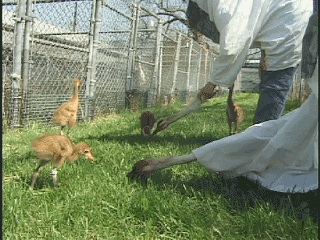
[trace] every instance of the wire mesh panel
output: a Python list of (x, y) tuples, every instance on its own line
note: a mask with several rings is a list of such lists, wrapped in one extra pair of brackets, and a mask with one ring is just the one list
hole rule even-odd
[(8, 127), (11, 125), (12, 105), (12, 80), (11, 76), (13, 72), (13, 58), (14, 36), (14, 22), (15, 12), (17, 9), (17, 5), (7, 4), (2, 7), (2, 111), (3, 127)]
[(161, 52), (161, 58), (162, 56), (161, 62), (162, 66), (161, 71), (161, 87), (160, 85), (161, 90), (160, 92), (162, 96), (166, 96), (170, 95), (173, 84), (172, 79), (174, 72), (174, 61), (177, 49), (177, 46), (176, 35), (170, 36), (166, 34), (166, 35), (163, 36), (163, 40)]
[(135, 47), (134, 68), (133, 83), (132, 88), (136, 90), (136, 94), (140, 101), (139, 106), (136, 106), (136, 108), (143, 107), (149, 107), (155, 104), (156, 97), (157, 91), (157, 82), (158, 80), (156, 71), (156, 63), (159, 57), (156, 53), (158, 48), (161, 47), (157, 43), (157, 37), (162, 37), (157, 35), (159, 29), (158, 28), (160, 23), (158, 18), (151, 15), (149, 9), (141, 7), (139, 8), (138, 30), (136, 36)]
[(8, 48), (7, 47), (2, 49), (2, 113), (3, 125), (5, 128), (9, 126), (11, 122), (10, 119), (10, 114), (12, 111), (11, 107), (12, 103), (12, 84), (10, 76), (12, 73), (12, 57), (13, 57), (12, 53), (12, 49)]
[(70, 2), (61, 1), (59, 2), (37, 3), (33, 4), (34, 19), (33, 21), (30, 42), (31, 46), (30, 57), (31, 61), (25, 108), (24, 112), (26, 121), (34, 120), (52, 123), (52, 117), (55, 111), (62, 103), (67, 102), (74, 93), (74, 82), (75, 78), (81, 79), (82, 83), (79, 88), (80, 108), (79, 115), (79, 119), (83, 119), (84, 97), (84, 93), (86, 84), (86, 68), (88, 56), (88, 47), (89, 37), (88, 37), (92, 7), (92, 1)]
[[(71, 96), (74, 95), (74, 82), (75, 78), (81, 79), (82, 83), (79, 88), (80, 108), (83, 108), (83, 104), (85, 85), (85, 78), (87, 53), (85, 52), (80, 53), (72, 50), (61, 49), (61, 55), (58, 56), (52, 55), (48, 52), (54, 51), (59, 54), (59, 48), (48, 46), (41, 44), (34, 44), (33, 46), (37, 49), (32, 57), (33, 63), (32, 70), (30, 73), (30, 80), (27, 93), (26, 116), (27, 120), (43, 120), (46, 122), (52, 122), (52, 117), (56, 109), (63, 103), (69, 101)], [(83, 118), (83, 112), (79, 117)], [(76, 59), (69, 58), (71, 56), (75, 57)], [(43, 55), (38, 51), (42, 51)]]
[(190, 91), (191, 93), (195, 93), (196, 92), (201, 88), (200, 81), (200, 70), (202, 61), (202, 54), (203, 56), (202, 50), (200, 45), (194, 44), (192, 51), (192, 59), (190, 73), (191, 71)]
[(198, 85), (198, 89), (202, 88), (206, 83), (207, 81), (206, 77), (207, 75), (207, 70), (208, 54), (208, 50), (207, 50), (202, 47), (200, 48), (201, 54), (200, 53), (201, 58), (199, 60), (199, 68)]
[(190, 53), (191, 55), (190, 48), (191, 46), (189, 38), (183, 36), (181, 40), (181, 45), (180, 49), (178, 66), (177, 73), (177, 77), (175, 87), (179, 92), (187, 91), (189, 88), (189, 84), (187, 80), (189, 74), (188, 73), (190, 65), (189, 65), (191, 58)]
[[(80, 106), (78, 113), (78, 120), (92, 119), (100, 114), (107, 114), (121, 108), (127, 108), (135, 110), (153, 106), (159, 99), (179, 93), (185, 101), (189, 92), (195, 92), (207, 81), (208, 63), (213, 57), (210, 51), (206, 53), (202, 50), (202, 46), (181, 32), (185, 26), (179, 28), (179, 22), (164, 27), (163, 22), (168, 19), (155, 13), (156, 5), (148, 2), (147, 7), (136, 1), (123, 0), (119, 1), (113, 0), (104, 1), (100, 0), (67, 1), (63, 0), (42, 1), (31, 0), (22, 0), (11, 4), (3, 3), (2, 60), (3, 92), (3, 117), (10, 121), (12, 112), (17, 113), (17, 98), (19, 102), (18, 112), (24, 126), (31, 121), (40, 121), (52, 125), (52, 117), (57, 108), (63, 103), (68, 101), (74, 94), (74, 81), (76, 77), (82, 80), (79, 90)], [(15, 41), (16, 13), (18, 9), (21, 15), (22, 49), (22, 53), (19, 57), (22, 64), (21, 75), (13, 78)], [(13, 80), (20, 82), (20, 86), (13, 84)]]
[(116, 2), (114, 1), (107, 1), (109, 2), (102, 7), (102, 22), (99, 36), (100, 42), (98, 46), (96, 58), (97, 64), (95, 77), (96, 79), (96, 85), (94, 105), (95, 106), (94, 115), (111, 113), (116, 109), (120, 109), (125, 107), (125, 93), (127, 77), (128, 54), (132, 25), (132, 8), (123, 1)]
[[(180, 33), (173, 29), (168, 29), (163, 39), (161, 81), (161, 93), (164, 99), (171, 99), (171, 95), (177, 95), (180, 101), (185, 102), (209, 81), (210, 77), (212, 62), (216, 55), (207, 44), (200, 44), (191, 38)], [(181, 36), (179, 41), (179, 35)]]

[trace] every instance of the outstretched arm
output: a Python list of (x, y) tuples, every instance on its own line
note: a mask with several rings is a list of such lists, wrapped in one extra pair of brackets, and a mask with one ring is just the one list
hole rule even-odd
[(164, 158), (160, 158), (144, 159), (141, 160), (136, 163), (135, 164), (132, 171), (128, 173), (128, 177), (135, 178), (137, 178), (146, 177), (159, 170), (170, 167), (174, 165), (181, 164), (189, 163), (197, 160), (194, 154), (190, 154), (181, 156), (172, 156)]
[(187, 115), (200, 109), (201, 106), (206, 100), (211, 98), (215, 96), (217, 92), (217, 86), (210, 82), (208, 82), (199, 92), (196, 97), (194, 97), (186, 107), (179, 112), (177, 113), (167, 117), (159, 121), (155, 130), (151, 135), (151, 137), (152, 137), (159, 132), (165, 129), (172, 123), (186, 116)]

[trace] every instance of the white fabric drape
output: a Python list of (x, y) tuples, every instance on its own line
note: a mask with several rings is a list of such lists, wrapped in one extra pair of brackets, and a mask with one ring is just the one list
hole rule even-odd
[[(300, 108), (277, 119), (252, 126), (242, 133), (224, 138), (210, 143), (194, 150), (193, 153), (199, 162), (210, 171), (217, 172), (223, 172), (228, 177), (245, 176), (250, 179), (259, 181), (261, 185), (271, 190), (282, 192), (307, 192), (318, 188), (318, 59), (314, 71), (307, 75), (306, 81), (313, 92)], [(220, 36), (225, 40), (221, 41), (221, 55), (214, 64), (213, 81), (225, 86), (230, 86), (233, 82), (238, 70), (244, 59), (247, 50), (252, 43), (253, 39), (257, 40), (266, 51), (268, 70), (280, 70), (298, 64), (301, 52), (302, 39), (306, 28), (306, 19), (297, 19), (309, 14), (302, 6), (301, 1), (289, 0), (279, 0), (271, 1), (263, 0), (257, 1), (251, 0), (225, 1), (195, 0), (210, 16), (211, 20), (214, 20), (220, 32)], [(311, 23), (312, 27), (308, 28), (311, 34), (312, 40), (317, 41), (318, 30)], [(318, 54), (313, 43), (307, 49), (305, 59), (309, 59), (308, 54)], [(241, 24), (245, 24), (247, 28), (240, 27), (238, 31), (228, 24), (234, 24), (242, 18), (243, 20)], [(310, 40), (303, 43), (314, 42)], [(215, 68), (221, 68), (218, 72)]]
[(200, 163), (210, 171), (219, 172), (225, 172), (226, 176), (233, 177), (242, 175), (246, 176), (250, 179), (257, 180), (264, 186), (274, 191), (287, 192), (306, 192), (318, 188), (318, 62), (313, 77), (307, 81), (313, 90), (307, 101), (298, 109), (281, 117), (277, 120), (273, 120), (251, 126), (244, 132), (215, 141), (194, 150), (193, 152)]

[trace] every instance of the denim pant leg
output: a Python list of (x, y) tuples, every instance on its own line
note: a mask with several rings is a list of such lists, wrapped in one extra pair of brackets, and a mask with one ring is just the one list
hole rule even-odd
[(295, 74), (297, 67), (291, 67), (283, 70), (273, 71), (263, 71), (263, 82), (260, 83), (260, 95), (256, 112), (254, 123), (255, 124), (279, 118), (283, 112), (290, 88), (292, 85)]

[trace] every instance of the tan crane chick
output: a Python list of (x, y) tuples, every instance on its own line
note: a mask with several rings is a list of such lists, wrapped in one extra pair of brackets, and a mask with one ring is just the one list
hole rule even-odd
[(84, 156), (91, 160), (95, 160), (95, 158), (92, 154), (91, 149), (89, 145), (83, 142), (79, 143), (75, 145), (71, 142), (70, 137), (62, 135), (56, 134), (46, 134), (33, 141), (32, 145), (35, 150), (37, 155), (40, 159), (40, 164), (36, 169), (34, 173), (32, 181), (30, 187), (34, 188), (35, 183), (41, 171), (44, 166), (52, 161), (54, 166), (53, 170), (51, 174), (53, 178), (53, 183), (56, 188), (57, 185), (57, 173), (56, 168), (62, 165), (65, 161), (69, 161), (73, 162), (77, 160), (79, 156)]
[[(229, 90), (229, 94), (228, 96), (226, 113), (227, 115), (229, 127), (229, 135), (236, 134), (237, 134), (238, 128), (238, 127), (243, 120), (244, 120), (245, 116), (244, 112), (241, 106), (240, 106), (235, 102), (234, 102), (232, 98), (234, 85), (232, 85), (232, 86)], [(232, 125), (234, 125), (234, 131), (232, 131)]]
[(149, 111), (148, 111), (141, 113), (141, 132), (143, 135), (148, 137), (148, 139), (150, 138), (151, 134), (151, 132), (156, 122), (157, 122), (155, 114)]
[(79, 102), (78, 93), (78, 87), (82, 82), (79, 78), (75, 79), (75, 95), (71, 97), (71, 100), (67, 102), (62, 104), (60, 108), (58, 108), (56, 112), (53, 116), (53, 122), (60, 126), (61, 126), (61, 135), (64, 135), (63, 132), (64, 127), (68, 125), (69, 129), (74, 127), (76, 123)]

